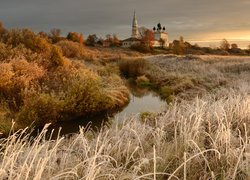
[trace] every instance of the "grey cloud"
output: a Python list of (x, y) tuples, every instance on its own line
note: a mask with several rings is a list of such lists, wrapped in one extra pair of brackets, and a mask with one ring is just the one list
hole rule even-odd
[(28, 27), (38, 31), (42, 30), (49, 31), (49, 29), (56, 27), (61, 28), (65, 34), (69, 31), (75, 31), (82, 32), (86, 35), (93, 33), (103, 36), (109, 33), (114, 33), (123, 38), (130, 35), (130, 28), (133, 11), (137, 10), (139, 25), (151, 28), (156, 25), (159, 21), (166, 26), (172, 39), (176, 38), (181, 35), (191, 39), (206, 33), (212, 32), (238, 30), (246, 30), (250, 29), (250, 22), (247, 17), (250, 17), (250, 4), (248, 0), (171, 0), (85, 0), (0, 0), (0, 18), (8, 28), (24, 27)]

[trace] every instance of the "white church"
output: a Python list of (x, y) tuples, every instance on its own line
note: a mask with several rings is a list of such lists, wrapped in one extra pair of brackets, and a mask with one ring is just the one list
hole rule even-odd
[[(168, 47), (169, 45), (169, 41), (168, 34), (165, 27), (162, 27), (160, 23), (159, 23), (156, 25), (158, 26), (153, 28), (154, 38), (153, 43), (152, 41), (153, 47)], [(142, 39), (141, 41), (143, 35), (139, 32), (139, 28), (136, 16), (136, 13), (134, 12), (133, 20), (132, 25), (132, 32), (131, 37), (126, 39), (122, 41), (122, 47), (128, 48), (134, 45), (138, 45), (138, 44), (142, 43)]]

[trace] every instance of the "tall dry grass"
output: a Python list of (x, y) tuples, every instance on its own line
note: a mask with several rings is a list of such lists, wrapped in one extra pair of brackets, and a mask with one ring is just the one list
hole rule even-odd
[(248, 93), (250, 89), (249, 83), (238, 91), (228, 90), (223, 90), (215, 95), (209, 95), (201, 99), (197, 98), (190, 102), (176, 102), (166, 108), (165, 112), (147, 119), (140, 120), (137, 116), (126, 119), (121, 123), (115, 123), (109, 127), (103, 127), (99, 132), (95, 132), (81, 128), (79, 133), (69, 138), (59, 137), (54, 140), (44, 140), (48, 130), (45, 128), (36, 138), (32, 139), (26, 134), (26, 130), (17, 132), (5, 139), (1, 139), (0, 174), (0, 178), (17, 179), (113, 179), (227, 179), (250, 179), (250, 168), (249, 170), (250, 156), (249, 132), (250, 124), (250, 98)]
[(183, 99), (191, 99), (197, 96), (201, 96), (200, 97), (208, 92), (213, 93), (220, 89), (221, 87), (225, 87), (230, 88), (235, 87), (235, 83), (240, 79), (247, 82), (250, 82), (250, 57), (224, 56), (193, 56), (191, 55), (187, 56), (183, 56), (167, 55), (165, 56), (158, 56), (146, 57), (147, 63), (149, 63), (147, 70), (145, 71), (145, 75), (148, 77), (155, 88), (163, 97), (168, 97), (172, 95), (175, 97), (179, 97)]

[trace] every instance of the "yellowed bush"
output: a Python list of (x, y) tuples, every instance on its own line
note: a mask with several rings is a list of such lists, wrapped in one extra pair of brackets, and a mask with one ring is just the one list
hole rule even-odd
[(136, 83), (139, 85), (149, 85), (150, 84), (150, 80), (144, 75), (140, 76), (136, 78)]
[(12, 83), (11, 80), (14, 75), (13, 68), (11, 64), (9, 63), (1, 63), (0, 66), (0, 88), (6, 87), (7, 86)]
[(85, 53), (84, 50), (83, 46), (80, 44), (79, 43), (66, 40), (62, 41), (61, 41), (56, 44), (62, 49), (62, 51), (63, 55), (69, 58), (83, 58)]
[(97, 75), (87, 70), (81, 70), (77, 76), (73, 77), (72, 78), (67, 84), (67, 89), (65, 92), (65, 97), (64, 101), (65, 105), (65, 109), (64, 110), (66, 114), (70, 114), (73, 116), (78, 116), (85, 115), (88, 113), (92, 113), (99, 112), (112, 108), (113, 104), (111, 99), (104, 93), (104, 89), (102, 88), (100, 80), (102, 80)]
[(145, 59), (139, 58), (135, 58), (133, 59), (124, 59), (120, 60), (119, 65), (120, 72), (125, 76), (128, 77), (136, 77), (142, 75), (143, 75), (144, 72), (147, 65), (147, 63)]
[(3, 40), (4, 43), (13, 47), (16, 47), (21, 44), (25, 45), (26, 48), (30, 49), (35, 52), (42, 53), (44, 54), (50, 51), (50, 46), (51, 46), (47, 41), (47, 40), (38, 35), (35, 34), (32, 30), (26, 29), (12, 29), (7, 32)]
[(45, 70), (41, 67), (39, 67), (36, 63), (32, 62), (30, 63), (23, 59), (17, 60), (19, 59), (14, 59), (16, 60), (12, 60), (10, 63), (12, 66), (14, 74), (13, 78), (13, 82), (22, 86), (22, 87), (26, 87), (29, 85), (31, 81), (36, 80), (40, 78), (45, 74)]
[(65, 62), (62, 52), (62, 51), (59, 47), (55, 46), (53, 46), (51, 50), (50, 58), (52, 67), (63, 66)]
[(8, 116), (9, 112), (10, 113), (8, 109), (1, 104), (0, 107), (0, 138), (3, 134), (4, 135), (8, 134), (10, 130), (12, 127), (12, 121)]
[(60, 119), (60, 114), (62, 110), (62, 102), (55, 95), (42, 93), (33, 92), (33, 93), (28, 94), (28, 97), (25, 97), (24, 101), (24, 105), (20, 108), (20, 110), (17, 115), (17, 121), (20, 126), (24, 127), (29, 126), (32, 124), (37, 126), (41, 126), (47, 123), (53, 123)]
[(2, 61), (8, 58), (9, 57), (9, 53), (10, 53), (8, 50), (8, 49), (5, 44), (0, 42), (0, 61)]

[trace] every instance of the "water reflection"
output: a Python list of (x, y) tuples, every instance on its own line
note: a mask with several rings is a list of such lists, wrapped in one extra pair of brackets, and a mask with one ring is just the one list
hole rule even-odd
[(60, 128), (61, 128), (60, 134), (63, 135), (68, 135), (79, 132), (79, 126), (85, 126), (83, 127), (91, 126), (92, 129), (97, 130), (103, 125), (103, 123), (111, 122), (112, 119), (116, 121), (121, 121), (125, 118), (129, 116), (138, 114), (141, 112), (149, 111), (150, 112), (158, 112), (162, 110), (166, 105), (166, 102), (160, 99), (160, 97), (155, 93), (151, 91), (150, 91), (146, 88), (139, 88), (135, 86), (131, 85), (129, 85), (130, 93), (130, 101), (127, 106), (118, 112), (112, 113), (103, 113), (93, 116), (76, 119), (76, 120), (61, 122), (54, 124), (50, 127), (51, 130), (54, 129), (54, 133), (53, 134), (57, 135)]

